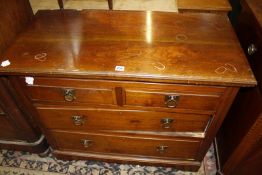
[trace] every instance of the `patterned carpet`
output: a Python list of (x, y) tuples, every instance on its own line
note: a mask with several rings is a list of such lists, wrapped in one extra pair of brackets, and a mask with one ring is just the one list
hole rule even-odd
[(154, 167), (150, 166), (128, 165), (109, 163), (90, 161), (64, 161), (55, 159), (50, 153), (48, 157), (40, 157), (36, 154), (32, 154), (27, 152), (20, 152), (16, 151), (0, 150), (0, 175), (66, 175), (130, 175), (216, 175), (216, 169), (215, 160), (213, 147), (212, 145), (206, 156), (198, 173), (180, 171), (173, 168)]

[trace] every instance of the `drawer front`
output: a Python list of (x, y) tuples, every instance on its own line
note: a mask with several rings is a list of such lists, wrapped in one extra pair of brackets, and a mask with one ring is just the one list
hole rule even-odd
[(81, 151), (93, 153), (100, 153), (125, 154), (141, 156), (165, 157), (174, 158), (178, 158), (195, 159), (200, 145), (200, 140), (192, 139), (188, 140), (184, 139), (176, 139), (157, 139), (137, 137), (123, 136), (107, 135), (87, 133), (80, 133), (58, 132), (51, 132), (58, 145), (58, 150), (71, 151)]
[(70, 87), (36, 87), (32, 86), (28, 89), (32, 99), (34, 101), (46, 101), (57, 102), (78, 103), (87, 103), (106, 104), (114, 104), (113, 97), (113, 91), (108, 89), (92, 89), (82, 88), (82, 89)]
[(179, 85), (155, 83), (128, 82), (122, 81), (107, 81), (91, 80), (52, 78), (44, 78), (36, 77), (34, 81), (34, 85), (27, 85), (28, 92), (31, 98), (36, 101), (64, 102), (69, 104), (80, 103), (85, 103), (97, 105), (114, 105), (134, 107), (147, 107), (171, 109), (200, 110), (216, 111), (215, 110), (225, 89), (226, 88), (218, 87), (191, 85)]
[(148, 131), (179, 132), (204, 132), (208, 122), (211, 118), (210, 115), (204, 114), (203, 115), (197, 114), (170, 113), (166, 112), (152, 112), (148, 111), (128, 110), (99, 109), (58, 108), (38, 107), (38, 111), (40, 115), (40, 118), (45, 127), (51, 129), (81, 130), (120, 130), (127, 131), (125, 130)]
[(42, 78), (34, 78), (34, 85), (27, 85), (27, 90), (30, 96), (33, 101), (43, 101), (58, 102), (62, 102), (71, 104), (78, 103), (106, 104), (110, 104), (111, 105), (115, 104), (115, 99), (114, 88), (108, 84), (97, 81), (90, 81), (70, 79)]
[(209, 93), (208, 95), (208, 91), (205, 93), (192, 90), (191, 92), (185, 88), (184, 91), (177, 90), (156, 90), (151, 87), (153, 89), (147, 88), (149, 89), (125, 89), (125, 105), (131, 106), (152, 107), (156, 107), (174, 109), (197, 110), (202, 110), (215, 111), (220, 101), (221, 95), (223, 94), (219, 93)]

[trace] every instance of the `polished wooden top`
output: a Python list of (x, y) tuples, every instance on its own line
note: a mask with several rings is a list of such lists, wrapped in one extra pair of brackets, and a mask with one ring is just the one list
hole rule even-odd
[(231, 6), (229, 2), (229, 0), (177, 0), (177, 7), (179, 11), (185, 11), (183, 10), (192, 11), (205, 11), (224, 12), (228, 12), (232, 10)]
[(0, 72), (7, 74), (13, 74), (52, 75), (64, 77), (95, 78), (128, 80), (198, 84), (232, 85), (237, 86), (248, 86), (256, 84), (254, 77), (229, 21), (226, 16), (213, 14), (184, 14), (157, 12), (101, 11), (82, 11), (65, 10), (61, 11), (39, 11), (32, 23), (24, 33), (19, 36), (0, 61), (9, 60), (11, 64), (8, 66), (0, 68)]

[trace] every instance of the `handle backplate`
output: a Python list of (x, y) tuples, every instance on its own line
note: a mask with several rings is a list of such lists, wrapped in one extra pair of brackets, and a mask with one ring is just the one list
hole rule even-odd
[(166, 152), (168, 148), (168, 146), (162, 145), (158, 146), (157, 147), (157, 151), (162, 154), (165, 153), (166, 153)]
[(65, 101), (71, 102), (75, 100), (76, 98), (75, 94), (75, 90), (73, 89), (64, 89), (64, 97)]
[(178, 104), (180, 97), (177, 95), (166, 95), (165, 98), (165, 103), (167, 106), (167, 107), (171, 108), (175, 108)]
[(168, 118), (164, 118), (160, 120), (161, 124), (162, 124), (162, 128), (167, 129), (171, 128), (172, 124), (174, 121), (174, 119)]
[(76, 116), (72, 116), (72, 120), (73, 122), (76, 126), (80, 126), (84, 124), (85, 120), (84, 121), (84, 116), (74, 115)]
[(249, 54), (250, 56), (255, 54), (257, 52), (257, 48), (254, 44), (250, 44), (248, 47), (247, 52), (248, 52), (248, 56)]
[(82, 139), (81, 140), (82, 145), (86, 148), (89, 148), (93, 143), (93, 141), (92, 140)]

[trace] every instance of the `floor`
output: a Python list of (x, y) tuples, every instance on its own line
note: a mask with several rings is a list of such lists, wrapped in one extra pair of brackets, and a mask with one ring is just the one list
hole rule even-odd
[[(153, 167), (149, 166), (129, 165), (108, 163), (89, 161), (63, 161), (55, 159), (50, 153), (48, 157), (39, 157), (38, 155), (25, 152), (12, 151), (4, 150), (0, 150), (0, 175), (60, 175), (64, 174), (81, 175), (147, 175), (216, 175), (216, 170), (215, 159), (213, 147), (212, 145), (206, 156), (199, 171), (196, 173), (180, 171), (173, 168)], [(176, 1), (177, 0), (114, 0), (114, 10), (145, 10), (160, 11), (177, 12)], [(86, 9), (108, 9), (107, 0), (66, 0), (65, 5), (65, 9), (75, 9), (79, 10)], [(30, 0), (34, 13), (41, 9), (59, 9), (57, 0)]]
[(177, 170), (173, 168), (169, 168), (148, 166), (109, 163), (92, 161), (66, 161), (58, 160), (50, 154), (46, 157), (40, 157), (36, 154), (33, 154), (25, 152), (12, 151), (4, 150), (0, 150), (0, 175), (216, 175), (216, 166), (213, 145), (210, 149), (205, 157), (201, 167), (197, 173), (189, 172)]
[[(177, 7), (176, 0), (113, 0), (113, 9), (116, 10), (143, 10), (160, 11), (177, 12)], [(75, 9), (79, 10), (86, 9), (108, 9), (108, 4), (107, 0), (66, 0), (64, 4), (65, 9)], [(59, 7), (57, 1), (58, 0), (30, 0), (34, 13), (41, 9), (58, 9)]]

